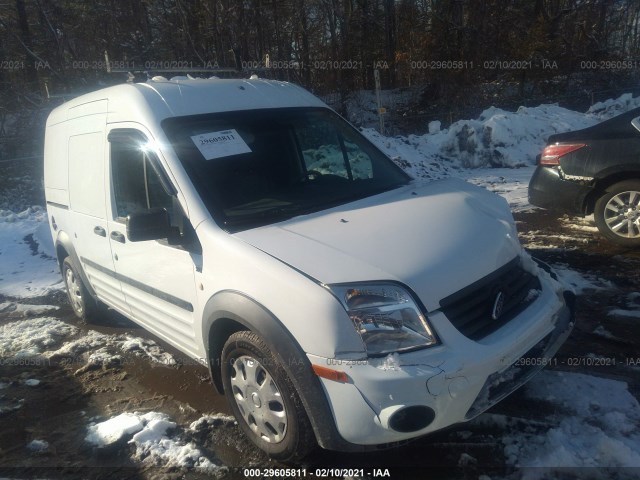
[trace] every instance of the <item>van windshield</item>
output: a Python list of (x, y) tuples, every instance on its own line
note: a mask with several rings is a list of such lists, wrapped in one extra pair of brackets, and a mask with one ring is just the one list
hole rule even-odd
[(171, 118), (163, 120), (162, 126), (198, 192), (216, 221), (227, 230), (233, 232), (277, 222), (296, 216), (314, 212), (380, 193), (406, 184), (412, 179), (352, 127), (332, 111), (324, 108), (291, 108), (231, 112)]

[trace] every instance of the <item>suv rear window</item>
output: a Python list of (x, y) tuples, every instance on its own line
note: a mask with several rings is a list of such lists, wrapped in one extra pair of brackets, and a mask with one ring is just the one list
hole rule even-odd
[(296, 216), (321, 210), (386, 191), (408, 183), (411, 178), (333, 111), (320, 108), (294, 108), (255, 110), (170, 118), (163, 121), (162, 125), (177, 154), (212, 215), (221, 226), (229, 231), (237, 231), (272, 223)]

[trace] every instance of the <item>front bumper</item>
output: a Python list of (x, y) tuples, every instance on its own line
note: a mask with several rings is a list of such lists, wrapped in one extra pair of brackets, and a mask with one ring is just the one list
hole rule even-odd
[[(496, 332), (477, 342), (463, 336), (453, 328), (442, 312), (429, 317), (442, 339), (442, 345), (398, 356), (399, 364), (397, 368), (387, 359), (369, 359), (363, 360), (329, 359), (308, 355), (311, 363), (346, 372), (349, 378), (347, 384), (321, 378), (338, 431), (344, 440), (352, 444), (371, 446), (396, 443), (421, 436), (470, 419), (484, 411), (514, 391), (527, 381), (545, 365), (545, 359), (551, 359), (569, 335), (573, 325), (573, 302), (565, 301), (564, 294), (551, 279), (544, 275), (541, 279), (542, 291), (538, 299), (515, 319)], [(430, 412), (426, 417), (427, 425), (418, 423), (419, 428), (399, 432), (392, 419), (402, 411), (405, 417), (416, 412)], [(531, 356), (541, 360), (522, 362)]]
[(528, 197), (529, 203), (536, 206), (554, 211), (578, 215), (585, 215), (585, 200), (587, 196), (592, 190), (591, 186), (563, 179), (555, 168), (538, 166), (534, 172), (530, 181), (528, 189)]

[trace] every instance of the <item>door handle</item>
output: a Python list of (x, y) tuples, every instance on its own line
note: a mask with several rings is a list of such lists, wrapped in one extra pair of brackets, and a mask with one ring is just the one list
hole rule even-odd
[(99, 236), (106, 237), (106, 233), (105, 229), (99, 226), (95, 226), (93, 230), (94, 234), (95, 234)]
[(121, 233), (117, 231), (112, 231), (110, 235), (110, 238), (115, 241), (122, 243), (125, 243), (125, 236)]

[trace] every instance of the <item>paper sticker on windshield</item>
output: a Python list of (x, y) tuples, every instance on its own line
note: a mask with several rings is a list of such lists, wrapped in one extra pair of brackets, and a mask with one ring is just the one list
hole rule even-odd
[(206, 160), (210, 160), (239, 154), (252, 152), (249, 147), (235, 129), (221, 131), (208, 133), (192, 136), (191, 138)]

